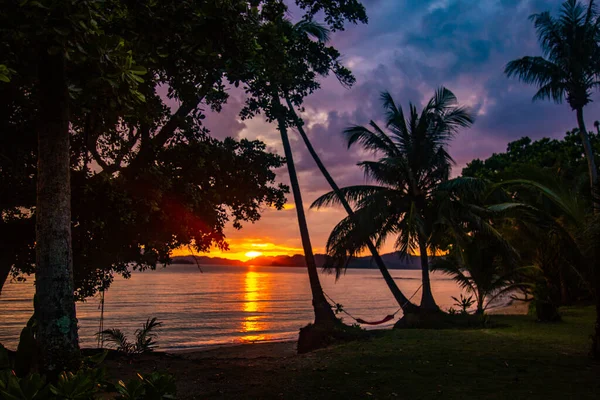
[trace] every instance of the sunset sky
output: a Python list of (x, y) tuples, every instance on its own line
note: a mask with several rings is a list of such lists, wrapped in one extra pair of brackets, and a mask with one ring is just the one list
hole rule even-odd
[[(449, 0), (364, 0), (370, 24), (353, 26), (332, 36), (332, 42), (343, 54), (346, 65), (351, 68), (358, 81), (351, 90), (343, 89), (333, 77), (323, 80), (321, 90), (306, 99), (304, 118), (307, 124), (307, 132), (319, 154), (340, 186), (363, 183), (365, 179), (355, 163), (371, 157), (355, 149), (347, 150), (341, 135), (342, 129), (353, 124), (365, 124), (371, 119), (379, 120), (382, 114), (379, 98), (380, 91), (389, 90), (398, 102), (407, 105), (408, 101), (422, 105), (439, 85), (444, 85), (454, 92), (461, 103), (473, 107), (478, 119), (471, 129), (463, 131), (449, 149), (457, 164), (453, 174), (458, 174), (466, 163), (476, 157), (485, 158), (496, 152), (504, 151), (508, 142), (527, 135), (535, 139), (545, 136), (560, 137), (576, 125), (575, 115), (567, 105), (530, 101), (536, 89), (504, 77), (503, 68), (508, 61), (526, 55), (540, 55), (532, 23), (527, 19), (530, 14), (547, 10), (556, 11), (559, 2), (546, 0), (501, 0), (471, 1)], [(214, 252), (209, 255), (240, 259), (250, 258), (245, 254), (258, 255), (295, 254), (302, 253), (293, 200), (290, 195), (286, 209), (281, 211), (266, 209), (261, 220), (254, 224), (246, 224), (242, 230), (226, 229), (231, 249), (229, 253)], [(322, 253), (330, 230), (345, 214), (339, 209), (307, 210), (312, 201), (330, 189), (294, 131), (290, 133), (314, 251)], [(232, 90), (230, 99), (222, 113), (209, 115), (206, 122), (214, 137), (257, 138), (267, 143), (271, 151), (283, 154), (275, 124), (269, 124), (259, 117), (249, 121), (241, 121), (237, 115), (243, 103), (243, 92)], [(598, 118), (599, 106), (594, 102), (585, 109), (588, 127)], [(288, 184), (287, 171), (283, 168), (277, 171), (279, 180)], [(384, 252), (394, 250), (389, 243)]]

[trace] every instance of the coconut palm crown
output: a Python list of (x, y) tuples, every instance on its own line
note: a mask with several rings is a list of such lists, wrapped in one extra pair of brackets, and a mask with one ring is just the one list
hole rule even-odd
[(553, 17), (548, 11), (530, 16), (534, 24), (543, 56), (527, 56), (511, 61), (506, 65), (505, 72), (508, 77), (516, 77), (525, 83), (537, 86), (538, 90), (532, 100), (549, 99), (561, 104), (565, 98), (571, 108), (576, 111), (579, 131), (584, 147), (588, 165), (591, 187), (593, 188), (597, 180), (597, 170), (583, 116), (583, 108), (590, 103), (593, 91), (600, 83), (598, 79), (600, 68), (599, 58), (600, 54), (600, 16), (593, 0), (586, 6), (576, 0), (567, 0), (562, 5), (558, 17)]

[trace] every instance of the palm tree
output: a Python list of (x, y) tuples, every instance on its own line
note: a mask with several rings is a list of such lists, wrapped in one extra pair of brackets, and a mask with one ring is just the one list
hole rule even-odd
[[(278, 65), (279, 71), (274, 71), (270, 74), (271, 99), (273, 114), (278, 123), (278, 127), (281, 137), (296, 210), (303, 249), (307, 266), (315, 316), (315, 325), (326, 327), (331, 327), (339, 321), (336, 317), (331, 306), (327, 301), (323, 292), (313, 251), (304, 209), (302, 197), (294, 162), (287, 129), (290, 124), (291, 115), (289, 110), (281, 104), (280, 93), (287, 97), (289, 92), (286, 88), (287, 84), (286, 80), (291, 80), (282, 64)], [(287, 20), (282, 20), (280, 26), (287, 36), (286, 47), (291, 48), (309, 37), (314, 39), (321, 45), (328, 40), (329, 31), (322, 26), (312, 21), (303, 20), (293, 25)], [(314, 69), (309, 60), (309, 69)]]
[(519, 269), (515, 268), (515, 261), (517, 257), (516, 251), (509, 246), (479, 232), (472, 232), (466, 241), (457, 241), (451, 252), (445, 257), (437, 259), (432, 265), (432, 270), (441, 271), (451, 276), (461, 287), (474, 295), (477, 307), (476, 313), (482, 314), (492, 301), (499, 296), (523, 285), (519, 283), (518, 278)]
[[(303, 121), (296, 115), (292, 102), (287, 95), (286, 100), (289, 109), (293, 114), (296, 121), (295, 125), (308, 150), (318, 167), (320, 171), (327, 181), (339, 199), (340, 203), (349, 216), (355, 214), (350, 205), (343, 195), (339, 187), (336, 183), (316, 152), (303, 128)], [(396, 283), (386, 267), (384, 262), (372, 241), (368, 240), (367, 246), (387, 285), (394, 297), (405, 314), (418, 311), (418, 307), (411, 302), (402, 292), (398, 287)]]
[(328, 193), (313, 202), (313, 207), (321, 207), (339, 203), (342, 197), (354, 206), (354, 213), (343, 219), (333, 230), (328, 240), (327, 251), (336, 269), (344, 268), (349, 258), (361, 252), (371, 240), (378, 249), (390, 235), (397, 235), (395, 246), (404, 257), (410, 253), (420, 252), (423, 288), (420, 308), (425, 311), (439, 310), (431, 292), (428, 251), (436, 248), (433, 238), (437, 208), (432, 206), (434, 193), (440, 183), (448, 181), (453, 161), (446, 149), (448, 143), (462, 127), (469, 127), (474, 119), (467, 109), (460, 107), (454, 94), (446, 88), (439, 88), (419, 115), (415, 106), (411, 104), (408, 118), (387, 92), (381, 95), (386, 114), (386, 125), (391, 134), (386, 134), (374, 121), (370, 121), (370, 127), (354, 126), (344, 130), (349, 147), (358, 143), (380, 157), (377, 161), (364, 161), (359, 164), (367, 177), (380, 185), (360, 185), (340, 188), (341, 196), (334, 192)]
[(536, 85), (539, 89), (532, 100), (550, 99), (561, 104), (564, 98), (576, 113), (579, 131), (588, 165), (590, 184), (592, 190), (597, 182), (597, 170), (591, 145), (583, 116), (583, 109), (591, 100), (592, 90), (600, 84), (598, 80), (600, 49), (598, 42), (600, 38), (600, 19), (593, 0), (589, 0), (587, 8), (576, 0), (567, 0), (562, 5), (558, 18), (552, 17), (548, 11), (530, 16), (534, 23), (543, 56), (527, 56), (510, 62), (506, 65), (505, 72), (508, 77), (516, 76), (523, 82)]
[(287, 127), (284, 116), (286, 111), (279, 99), (278, 95), (273, 95), (273, 102), (281, 109), (280, 113), (281, 117), (278, 118), (278, 127), (281, 137), (293, 194), (294, 200), (305, 258), (307, 266), (312, 297), (313, 306), (315, 314), (315, 325), (325, 326), (329, 325), (337, 320), (330, 305), (325, 298), (320, 282), (316, 263), (311, 243), (299, 184), (287, 131)]

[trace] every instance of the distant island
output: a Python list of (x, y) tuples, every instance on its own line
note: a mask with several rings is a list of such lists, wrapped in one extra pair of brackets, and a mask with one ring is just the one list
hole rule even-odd
[[(179, 256), (173, 257), (173, 264), (227, 265), (230, 266), (256, 266), (289, 267), (306, 267), (304, 255), (299, 254), (289, 256), (284, 255), (278, 256), (260, 256), (247, 261), (231, 260), (226, 258), (203, 256)], [(419, 256), (410, 256), (402, 258), (398, 252), (394, 252), (385, 254), (381, 256), (388, 269), (420, 269)], [(377, 267), (370, 256), (352, 258), (347, 268), (356, 269), (376, 269)], [(316, 253), (315, 258), (318, 266), (321, 267), (325, 261), (325, 255)]]

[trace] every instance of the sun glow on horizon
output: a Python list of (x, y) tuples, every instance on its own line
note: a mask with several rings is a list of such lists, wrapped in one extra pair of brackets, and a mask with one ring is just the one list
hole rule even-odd
[(263, 255), (263, 253), (259, 251), (250, 251), (245, 253), (245, 256), (249, 258), (255, 258), (259, 256)]

